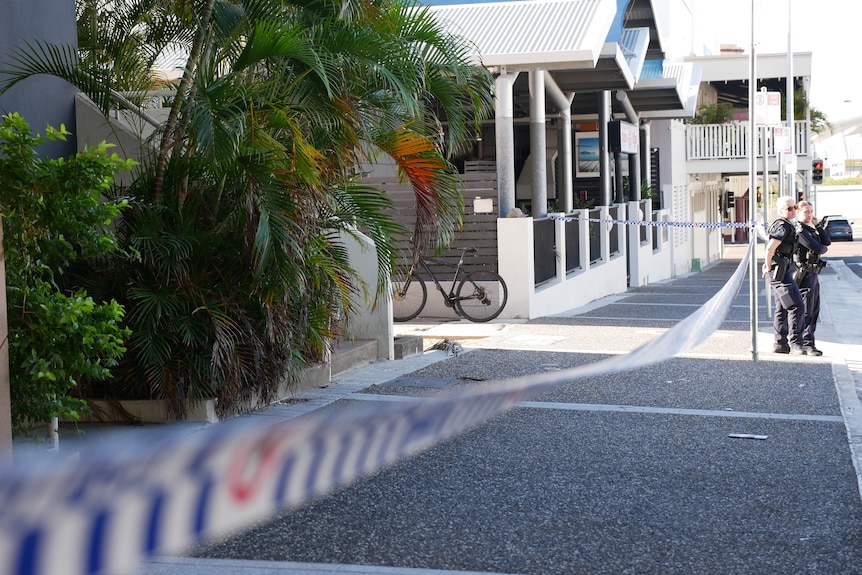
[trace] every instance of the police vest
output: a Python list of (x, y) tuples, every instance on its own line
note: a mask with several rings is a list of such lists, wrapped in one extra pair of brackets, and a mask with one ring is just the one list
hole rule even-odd
[(777, 239), (781, 241), (775, 252), (777, 255), (788, 256), (792, 255), (796, 249), (798, 241), (794, 223), (785, 218), (777, 218), (771, 225), (769, 229), (769, 237)]

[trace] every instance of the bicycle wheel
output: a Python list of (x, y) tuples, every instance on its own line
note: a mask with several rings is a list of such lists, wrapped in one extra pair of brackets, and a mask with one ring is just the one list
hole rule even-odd
[(506, 304), (508, 293), (506, 283), (498, 273), (488, 270), (478, 270), (470, 273), (459, 284), (456, 293), (456, 305), (459, 312), (462, 316), (473, 322), (484, 322), (496, 318), (502, 311)]
[(424, 282), (420, 276), (401, 270), (392, 281), (392, 297), (393, 319), (397, 322), (404, 322), (414, 318), (421, 312), (425, 305), (427, 298), (427, 290)]

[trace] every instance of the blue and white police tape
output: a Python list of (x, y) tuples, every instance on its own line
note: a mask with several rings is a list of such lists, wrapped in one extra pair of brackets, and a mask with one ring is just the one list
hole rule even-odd
[(747, 254), (725, 286), (701, 308), (652, 342), (631, 352), (581, 367), (485, 384), (472, 390), (428, 400), (342, 410), (323, 410), (302, 418), (264, 424), (241, 418), (185, 435), (157, 431), (120, 435), (82, 449), (77, 459), (45, 458), (0, 469), (0, 575), (127, 574), (148, 557), (181, 553), (191, 545), (243, 529), (278, 512), (294, 508), (488, 420), (522, 401), (577, 379), (633, 369), (659, 362), (696, 347), (721, 325), (741, 285), (749, 261)]
[(761, 224), (755, 221), (743, 222), (699, 222), (677, 221), (630, 220), (618, 220), (610, 218), (585, 218), (553, 215), (549, 218), (566, 222), (581, 221), (618, 224), (621, 225), (635, 225), (651, 227), (671, 227), (694, 228), (705, 228), (709, 229), (724, 228), (751, 228)]

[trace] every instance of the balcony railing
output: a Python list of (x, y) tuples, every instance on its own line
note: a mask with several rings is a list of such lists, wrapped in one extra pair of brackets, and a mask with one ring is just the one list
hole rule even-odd
[[(748, 121), (719, 124), (688, 124), (686, 131), (686, 151), (688, 160), (740, 159), (748, 157)], [(808, 150), (810, 137), (808, 121), (795, 121), (795, 143), (794, 148), (796, 155), (808, 156)], [(769, 154), (774, 156), (775, 150), (772, 129), (767, 129), (767, 149)], [(762, 134), (758, 129), (757, 140), (757, 155), (762, 155)]]

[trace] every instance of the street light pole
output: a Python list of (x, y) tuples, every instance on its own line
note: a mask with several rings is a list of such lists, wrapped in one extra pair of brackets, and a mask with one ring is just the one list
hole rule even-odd
[(796, 161), (795, 154), (795, 83), (793, 72), (792, 31), (792, 0), (788, 0), (788, 38), (787, 59), (788, 69), (786, 83), (786, 119), (789, 130), (790, 137), (789, 150), (790, 155), (789, 162), (785, 163), (786, 172), (788, 177), (787, 188), (787, 194), (796, 199), (795, 184)]
[(756, 81), (755, 21), (754, 0), (751, 0), (751, 38), (749, 92), (749, 129), (748, 133), (749, 175), (749, 266), (750, 288), (750, 324), (752, 360), (757, 362), (758, 356), (757, 336), (758, 332), (758, 300), (757, 285), (759, 274), (756, 249), (757, 239), (755, 218), (756, 208), (756, 148), (757, 144), (755, 111)]

